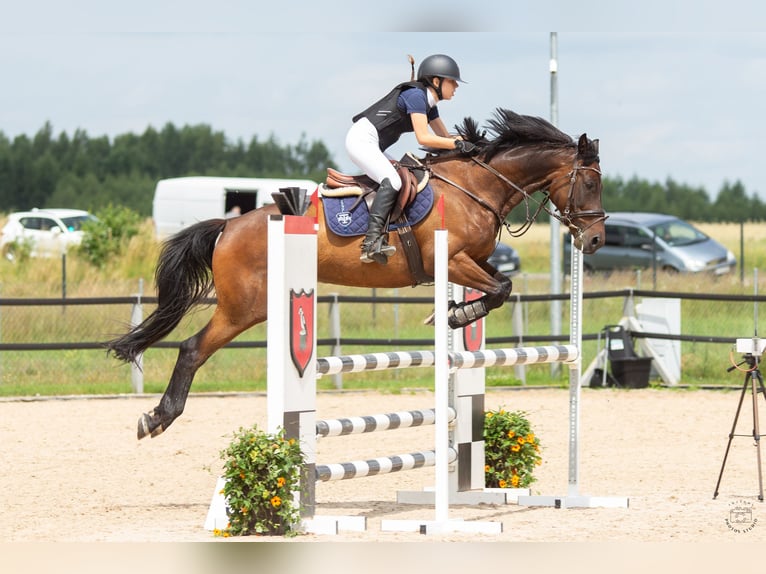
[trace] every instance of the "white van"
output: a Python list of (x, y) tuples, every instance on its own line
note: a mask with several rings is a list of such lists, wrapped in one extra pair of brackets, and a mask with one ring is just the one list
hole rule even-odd
[(310, 180), (288, 179), (253, 178), (201, 177), (183, 177), (160, 180), (156, 186), (153, 203), (153, 217), (157, 239), (163, 239), (199, 221), (230, 216), (237, 212), (243, 214), (269, 203), (273, 203), (272, 194), (286, 187), (300, 187), (312, 195), (318, 184)]

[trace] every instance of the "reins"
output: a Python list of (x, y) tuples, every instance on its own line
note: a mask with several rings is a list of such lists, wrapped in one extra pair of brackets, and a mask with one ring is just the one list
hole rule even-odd
[[(490, 165), (472, 156), (470, 159), (479, 166), (490, 172), (516, 192), (522, 194), (526, 212), (525, 222), (517, 229), (512, 229), (510, 225), (495, 207), (469, 190), (435, 171), (429, 166), (431, 175), (458, 189), (494, 215), (500, 227), (505, 227), (511, 237), (519, 237), (528, 231), (542, 210), (565, 225), (571, 230), (576, 230), (578, 236), (582, 236), (585, 231), (598, 222), (606, 219), (605, 210), (590, 210), (576, 211), (574, 191), (577, 175), (580, 170), (590, 170), (602, 175), (599, 169), (588, 166), (576, 165), (576, 158), (572, 169), (567, 175), (570, 181), (566, 206), (562, 214), (558, 214), (546, 207), (547, 202), (551, 200), (549, 190), (544, 190), (545, 198), (540, 202), (524, 189), (516, 184)], [(577, 217), (583, 218), (595, 217), (594, 221), (582, 229), (572, 221)], [(536, 202), (538, 206), (530, 217), (529, 200)]]

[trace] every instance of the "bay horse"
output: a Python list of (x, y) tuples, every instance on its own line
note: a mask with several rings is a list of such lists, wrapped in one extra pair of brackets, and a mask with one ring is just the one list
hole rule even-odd
[[(575, 248), (591, 254), (603, 245), (605, 213), (601, 204), (602, 184), (597, 142), (582, 134), (577, 142), (543, 119), (498, 108), (484, 131), (469, 117), (457, 129), (463, 139), (476, 145), (472, 154), (450, 152), (442, 156), (427, 156), (423, 161), (430, 176), (435, 202), (444, 197), (444, 216), (434, 209), (412, 229), (421, 251), (424, 271), (433, 277), (434, 229), (445, 227), (448, 231), (449, 281), (484, 292), (480, 299), (450, 307), (449, 327), (461, 327), (501, 306), (512, 291), (512, 281), (487, 263), (508, 213), (523, 202), (527, 211), (525, 229), (543, 209), (561, 221), (575, 237)], [(267, 228), (269, 216), (280, 212), (273, 203), (233, 219), (213, 219), (195, 223), (165, 241), (154, 273), (159, 305), (147, 318), (124, 335), (105, 343), (109, 353), (126, 362), (136, 362), (138, 355), (170, 333), (188, 312), (214, 290), (218, 301), (210, 320), (201, 330), (181, 343), (178, 356), (168, 385), (157, 407), (139, 418), (137, 437), (158, 436), (183, 412), (194, 375), (212, 354), (248, 328), (267, 320)], [(390, 235), (397, 252), (384, 267), (359, 261), (361, 237), (339, 237), (326, 228), (321, 201), (305, 215), (318, 217), (318, 282), (358, 287), (397, 288), (415, 284), (397, 235)], [(548, 198), (559, 212), (544, 207)], [(540, 191), (544, 198), (532, 197)]]

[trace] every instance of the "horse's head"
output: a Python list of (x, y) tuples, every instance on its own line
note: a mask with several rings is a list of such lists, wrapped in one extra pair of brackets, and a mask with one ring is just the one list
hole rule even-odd
[[(490, 208), (501, 222), (510, 210), (522, 202), (527, 203), (527, 224), (531, 224), (539, 212), (545, 208), (545, 201), (539, 202), (537, 210), (530, 216), (528, 203), (534, 192), (547, 190), (548, 196), (560, 213), (550, 213), (564, 223), (575, 238), (575, 246), (584, 253), (593, 253), (604, 244), (606, 215), (601, 204), (602, 187), (599, 160), (598, 140), (590, 140), (583, 133), (576, 145), (569, 136), (542, 118), (522, 115), (506, 109), (498, 109), (487, 125), (492, 137), (488, 139), (471, 118), (466, 118), (462, 126), (456, 126), (462, 138), (475, 144), (479, 151), (471, 160), (483, 169), (471, 178), (470, 187), (489, 193), (497, 179), (504, 183), (495, 191), (503, 194), (505, 203), (500, 209)], [(485, 207), (491, 204), (470, 194)]]
[(575, 156), (566, 178), (560, 178), (561, 184), (551, 186), (550, 193), (551, 200), (559, 210), (561, 220), (573, 235), (575, 247), (587, 254), (595, 252), (604, 244), (605, 234), (604, 222), (607, 217), (602, 206), (602, 183), (598, 152), (599, 140), (589, 140), (584, 133), (579, 139)]

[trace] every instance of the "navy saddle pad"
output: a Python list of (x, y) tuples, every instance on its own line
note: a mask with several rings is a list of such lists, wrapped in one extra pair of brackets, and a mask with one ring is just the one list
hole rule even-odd
[[(350, 209), (359, 198), (357, 195), (347, 197), (322, 197), (326, 224), (331, 231), (340, 236), (354, 236), (363, 235), (367, 232), (369, 213), (366, 202), (362, 200), (351, 212)], [(429, 184), (417, 194), (416, 198), (405, 210), (405, 215), (410, 225), (414, 225), (421, 221), (430, 211), (433, 205), (433, 190)], [(393, 221), (388, 230), (396, 230), (398, 226)]]

